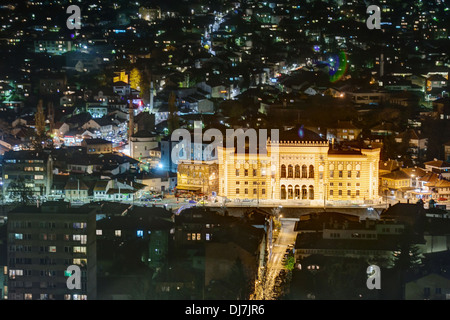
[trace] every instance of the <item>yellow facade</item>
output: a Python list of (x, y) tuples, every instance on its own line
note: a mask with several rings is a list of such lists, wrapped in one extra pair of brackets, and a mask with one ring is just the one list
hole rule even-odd
[(218, 166), (216, 162), (212, 161), (183, 161), (178, 164), (177, 173), (177, 190), (191, 192), (207, 194), (211, 195), (212, 192), (217, 192), (218, 186)]
[(331, 151), (327, 140), (323, 141), (277, 141), (268, 143), (267, 154), (236, 154), (234, 148), (219, 148), (219, 187), (218, 194), (231, 200), (238, 199), (283, 201), (288, 202), (299, 202), (319, 205), (325, 202), (333, 202), (372, 203), (378, 200), (378, 165), (380, 153), (379, 149), (369, 149), (345, 151)]

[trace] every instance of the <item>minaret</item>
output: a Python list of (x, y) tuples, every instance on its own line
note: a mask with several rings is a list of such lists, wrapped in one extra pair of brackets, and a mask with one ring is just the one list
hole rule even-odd
[(384, 75), (384, 55), (385, 54), (381, 53), (380, 58), (380, 77), (383, 77)]
[(152, 113), (153, 112), (154, 102), (154, 88), (153, 81), (151, 81), (150, 88), (150, 102), (149, 113)]
[(132, 101), (130, 98), (129, 107), (129, 118), (128, 133), (128, 137), (130, 142), (131, 142), (131, 138), (134, 133), (134, 110)]

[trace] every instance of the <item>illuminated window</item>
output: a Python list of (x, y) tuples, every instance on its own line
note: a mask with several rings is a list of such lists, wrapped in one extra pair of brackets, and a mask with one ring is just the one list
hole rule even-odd
[(73, 247), (73, 253), (84, 253), (85, 255), (86, 251), (86, 247), (84, 246), (77, 246)]
[(115, 230), (115, 236), (120, 237), (121, 235), (121, 230)]

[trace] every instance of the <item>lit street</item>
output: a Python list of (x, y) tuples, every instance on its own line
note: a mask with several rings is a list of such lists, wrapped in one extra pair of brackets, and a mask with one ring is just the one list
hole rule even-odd
[(281, 219), (281, 229), (278, 234), (278, 236), (275, 240), (272, 246), (272, 250), (269, 250), (269, 258), (265, 272), (262, 274), (261, 281), (256, 284), (254, 300), (273, 300), (277, 298), (276, 283), (276, 279), (282, 269), (284, 270), (283, 259), (290, 244), (292, 245), (295, 243), (296, 233), (294, 232), (295, 220), (291, 220)]

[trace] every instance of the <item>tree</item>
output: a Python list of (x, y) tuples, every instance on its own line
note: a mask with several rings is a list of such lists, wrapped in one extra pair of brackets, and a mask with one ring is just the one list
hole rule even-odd
[(142, 81), (142, 77), (141, 73), (137, 68), (133, 68), (130, 73), (130, 87), (133, 89), (140, 91)]
[(9, 198), (16, 202), (16, 203), (24, 205), (31, 204), (33, 200), (33, 190), (29, 187), (28, 187), (26, 182), (24, 178), (22, 177), (17, 178), (19, 179), (14, 180), (9, 184), (7, 188), (7, 192), (9, 193)]
[(46, 140), (45, 123), (45, 116), (43, 108), (43, 102), (44, 101), (40, 100), (39, 101), (35, 115), (35, 134), (32, 138), (32, 143), (34, 147), (34, 149), (38, 150), (42, 149), (42, 145), (45, 140)]
[(406, 275), (412, 271), (421, 264), (421, 258), (420, 249), (409, 241), (405, 240), (398, 244), (398, 249), (393, 253), (394, 257), (393, 262), (393, 269), (396, 274), (401, 286), (401, 294), (404, 295), (404, 290)]
[(409, 242), (405, 241), (398, 245), (398, 249), (392, 254), (394, 255), (393, 262), (393, 267), (398, 270), (402, 272), (407, 272), (411, 270), (420, 265), (421, 261), (421, 256), (420, 249), (415, 245)]

